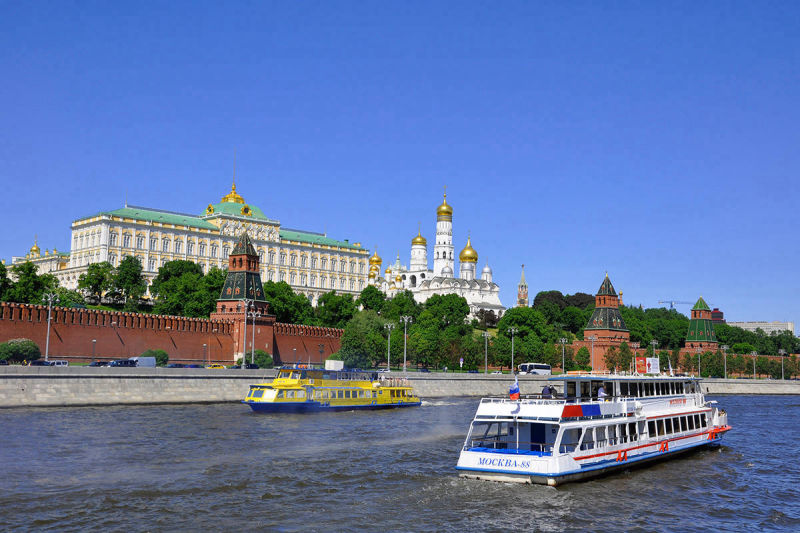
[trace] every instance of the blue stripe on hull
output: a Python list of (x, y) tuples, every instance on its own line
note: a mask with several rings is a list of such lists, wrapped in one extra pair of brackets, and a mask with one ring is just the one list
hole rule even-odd
[(281, 413), (303, 413), (331, 411), (373, 410), (406, 407), (420, 406), (422, 402), (412, 402), (385, 404), (343, 405), (332, 406), (330, 405), (324, 405), (318, 402), (252, 402), (242, 401), (249, 406), (256, 412)]

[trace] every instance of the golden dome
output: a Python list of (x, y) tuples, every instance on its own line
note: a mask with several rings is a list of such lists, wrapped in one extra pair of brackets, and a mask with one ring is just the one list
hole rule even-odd
[(373, 279), (377, 277), (377, 271), (371, 269), (368, 276), (371, 279)]
[(382, 262), (382, 258), (381, 258), (377, 255), (377, 251), (376, 249), (374, 253), (369, 259), (369, 264), (372, 265), (380, 265)]
[(464, 249), (460, 252), (459, 257), (460, 262), (468, 262), (477, 263), (478, 259), (478, 254), (471, 245), (471, 240), (468, 236), (468, 242)]
[(397, 274), (395, 278), (395, 282), (400, 283), (402, 282), (402, 278), (400, 274)]
[(29, 253), (32, 256), (40, 255), (40, 249), (38, 245), (36, 237), (35, 240), (34, 245), (30, 248)]
[(427, 246), (427, 242), (425, 238), (421, 235), (421, 230), (418, 230), (418, 235), (412, 239), (412, 246), (414, 245), (418, 245)]
[(442, 220), (451, 220), (452, 218), (453, 210), (451, 206), (446, 202), (446, 194), (445, 192), (443, 202), (437, 209), (437, 219)]
[(392, 271), (390, 266), (387, 266), (386, 270), (385, 268), (385, 275), (386, 273), (388, 278), (389, 273), (390, 275)]
[(242, 196), (236, 193), (236, 189), (235, 182), (233, 182), (231, 191), (229, 194), (222, 197), (221, 202), (225, 203), (226, 202), (244, 204), (245, 202)]

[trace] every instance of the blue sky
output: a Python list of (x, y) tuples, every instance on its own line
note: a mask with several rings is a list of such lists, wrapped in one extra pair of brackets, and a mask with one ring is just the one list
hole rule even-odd
[(595, 293), (607, 271), (626, 303), (657, 307), (659, 299), (695, 301), (701, 295), (731, 320), (799, 320), (797, 214), (800, 159), (800, 5), (795, 2), (129, 2), (0, 2), (0, 179), (3, 185), (0, 257), (25, 254), (37, 233), (41, 248), (68, 250), (70, 221), (87, 214), (130, 204), (197, 213), (229, 191), (235, 150), (239, 193), (287, 227), (321, 231), (377, 248), (385, 262), (399, 256), (408, 264), (410, 241), (421, 221), (423, 234), (433, 243), (436, 209), (445, 184), (454, 213), (454, 240), (459, 251), (470, 232), (482, 268), (488, 258), (506, 306), (513, 305), (522, 262), (532, 295), (541, 290)]

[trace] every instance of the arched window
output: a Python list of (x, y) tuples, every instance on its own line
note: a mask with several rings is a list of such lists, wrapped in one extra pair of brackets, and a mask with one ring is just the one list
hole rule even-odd
[(131, 236), (128, 234), (124, 234), (123, 237), (123, 247), (128, 248), (130, 247), (131, 243)]
[(205, 256), (206, 248), (206, 244), (204, 243), (200, 243), (198, 246), (198, 255), (202, 257), (203, 256)]
[(176, 240), (174, 244), (174, 249), (175, 253), (181, 253), (182, 249), (182, 243), (180, 240)]
[(192, 241), (188, 241), (187, 244), (187, 255), (193, 255), (194, 249), (194, 244)]
[(294, 285), (296, 282), (296, 273), (294, 272), (293, 271), (290, 275), (290, 284)]
[(155, 238), (151, 238), (150, 241), (150, 250), (156, 250), (157, 246), (157, 239)]
[(151, 272), (155, 271), (155, 267), (156, 263), (155, 259), (150, 258), (148, 262), (148, 271), (152, 271)]
[(274, 281), (275, 273), (274, 271), (270, 270), (268, 274), (268, 280), (270, 281)]
[(330, 269), (331, 271), (335, 271), (336, 269), (336, 265), (337, 261), (335, 259), (331, 259), (331, 265)]
[(316, 285), (316, 276), (312, 274), (310, 277), (310, 285), (311, 287), (315, 287)]
[(229, 255), (230, 250), (228, 246), (226, 245), (224, 246), (223, 247), (222, 258), (225, 259), (227, 259)]
[(292, 266), (296, 266), (297, 262), (297, 256), (293, 254), (292, 253), (290, 260), (291, 267)]
[(312, 257), (311, 262), (311, 268), (316, 269), (317, 267), (317, 257)]
[(285, 265), (286, 263), (286, 254), (282, 252), (280, 255), (280, 265)]
[(323, 257), (321, 260), (321, 269), (323, 269), (323, 270), (327, 268), (327, 258)]
[(307, 279), (306, 274), (301, 274), (300, 280), (301, 285), (305, 286), (306, 285), (306, 281)]
[(280, 281), (285, 281), (286, 273), (282, 271), (280, 273)]
[(275, 253), (274, 251), (270, 251), (269, 254), (269, 262), (270, 264), (274, 264), (275, 262)]
[(210, 254), (212, 258), (216, 258), (217, 256), (217, 248), (218, 248), (216, 244), (212, 244), (210, 248), (211, 251)]
[(142, 249), (144, 246), (144, 237), (142, 236), (137, 236), (136, 239), (136, 248), (138, 249)]
[(169, 249), (169, 240), (165, 238), (162, 241), (162, 251), (167, 252)]
[(304, 269), (307, 265), (307, 257), (306, 255), (302, 255), (301, 258), (301, 265)]

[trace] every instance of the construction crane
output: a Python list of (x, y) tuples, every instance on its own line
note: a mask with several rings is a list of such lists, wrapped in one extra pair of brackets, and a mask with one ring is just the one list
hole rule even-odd
[(662, 304), (668, 304), (670, 305), (670, 309), (675, 309), (675, 305), (677, 304), (684, 305), (693, 305), (694, 302), (685, 301), (671, 300), (667, 300), (665, 301), (660, 301), (657, 303)]

